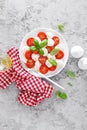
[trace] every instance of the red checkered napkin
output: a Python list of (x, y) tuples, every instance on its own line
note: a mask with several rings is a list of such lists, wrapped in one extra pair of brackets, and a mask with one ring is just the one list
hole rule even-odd
[(11, 57), (12, 61), (12, 67), (8, 70), (4, 72), (0, 72), (0, 88), (6, 89), (4, 88), (6, 88), (14, 81), (16, 82), (16, 86), (19, 90), (18, 101), (23, 104), (29, 106), (35, 106), (40, 103), (40, 102), (46, 98), (52, 97), (51, 96), (53, 91), (53, 87), (48, 83), (40, 78), (33, 75), (29, 73), (25, 70), (24, 69), (21, 64), (20, 62), (19, 53), (18, 49), (16, 48), (12, 48), (7, 52), (10, 57)]

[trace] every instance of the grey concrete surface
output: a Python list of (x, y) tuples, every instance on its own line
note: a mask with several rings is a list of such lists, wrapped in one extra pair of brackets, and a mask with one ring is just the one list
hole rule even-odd
[[(58, 99), (55, 98), (55, 91), (57, 90), (56, 86), (52, 98), (44, 100), (41, 104), (36, 107), (28, 107), (18, 104), (17, 99), (18, 91), (15, 86), (15, 83), (14, 83), (4, 90), (0, 90), (0, 130), (87, 130), (87, 71), (80, 71), (77, 65), (78, 60), (74, 59), (70, 54), (68, 62), (66, 66), (62, 72), (53, 77), (53, 80), (63, 86), (66, 90), (68, 95), (68, 99), (65, 101)], [(3, 55), (10, 47), (14, 46), (19, 48), (22, 39), (25, 35), (28, 32), (37, 27), (46, 27), (54, 29), (58, 31), (63, 35), (67, 42), (70, 50), (72, 46), (76, 45), (80, 45), (84, 48), (85, 52), (84, 56), (86, 56), (87, 58), (87, 0), (0, 0), (0, 55)], [(77, 75), (75, 79), (71, 79), (66, 76), (66, 72), (67, 70), (71, 70), (75, 71)], [(65, 29), (63, 33), (58, 30), (56, 26), (60, 23), (64, 23)], [(74, 86), (70, 86), (66, 84), (70, 81), (73, 85)]]

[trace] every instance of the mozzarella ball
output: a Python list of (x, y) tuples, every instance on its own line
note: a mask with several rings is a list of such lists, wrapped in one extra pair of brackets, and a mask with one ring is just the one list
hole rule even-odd
[(50, 59), (51, 58), (55, 60), (56, 59), (55, 56), (51, 56), (49, 53), (47, 57)]
[(51, 65), (47, 59), (46, 64), (48, 67), (52, 67), (52, 63)]
[(71, 51), (71, 55), (75, 58), (79, 58), (83, 56), (84, 52), (83, 48), (80, 46), (76, 46), (72, 47)]
[(53, 36), (54, 35), (50, 32), (46, 32), (47, 38), (52, 38)]
[(56, 60), (58, 68), (60, 69), (63, 68), (64, 64), (62, 60)]
[(21, 50), (21, 52), (24, 54), (28, 49), (29, 51), (29, 46), (24, 46)]
[(55, 48), (58, 48), (62, 50), (63, 48), (64, 50), (64, 45), (62, 44), (58, 44), (58, 46), (57, 44)]
[(41, 49), (44, 51), (44, 56), (47, 56), (48, 54), (48, 50), (45, 48)]
[(39, 37), (35, 37), (36, 41), (37, 39), (40, 44), (41, 41)]
[(35, 65), (34, 69), (36, 70), (40, 70), (39, 69), (41, 65), (39, 61), (37, 61), (36, 60)]
[(53, 40), (50, 38), (48, 38), (48, 46), (53, 46), (54, 44), (54, 40)]
[(35, 61), (37, 61), (39, 57), (39, 55), (37, 54), (32, 54), (32, 59)]
[(81, 58), (78, 62), (78, 67), (83, 70), (87, 70), (87, 58), (85, 57)]

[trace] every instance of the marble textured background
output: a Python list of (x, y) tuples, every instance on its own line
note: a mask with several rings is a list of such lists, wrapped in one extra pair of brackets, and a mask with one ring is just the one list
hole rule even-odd
[[(60, 100), (61, 99), (56, 99), (54, 93), (52, 98), (48, 99), (47, 99), (38, 106), (33, 108), (23, 106), (23, 105), (18, 104), (17, 99), (18, 91), (15, 86), (14, 82), (9, 88), (4, 90), (0, 90), (0, 130), (87, 130), (87, 71), (83, 71), (79, 70), (77, 64), (78, 60), (76, 60), (70, 56), (68, 62), (64, 70), (59, 74), (53, 77), (53, 80), (59, 83), (64, 87), (66, 88), (67, 93), (69, 97), (68, 100), (64, 101)], [(87, 56), (87, 0), (35, 0), (37, 1), (31, 0), (0, 0), (0, 55), (3, 55), (10, 47), (14, 46), (19, 48), (22, 39), (26, 33), (33, 29), (37, 27), (45, 27), (52, 28), (58, 31), (57, 27), (58, 23), (62, 23), (65, 25), (65, 29), (64, 33), (59, 32), (65, 37), (65, 38), (68, 43), (70, 49), (73, 45), (80, 45), (84, 48), (85, 52), (84, 56)], [(66, 75), (66, 71), (70, 69), (74, 71), (77, 73), (77, 77), (73, 80), (69, 79)], [(74, 85), (72, 87), (67, 85), (68, 82), (70, 82)], [(57, 89), (55, 86), (55, 90)]]

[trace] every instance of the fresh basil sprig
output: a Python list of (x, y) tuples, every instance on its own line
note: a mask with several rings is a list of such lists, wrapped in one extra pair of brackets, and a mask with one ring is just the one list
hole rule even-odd
[(47, 60), (49, 61), (48, 62), (54, 66), (57, 66), (57, 64), (56, 60), (55, 60), (51, 58)]
[(44, 51), (41, 49), (40, 48), (39, 53), (42, 55), (44, 55)]
[(67, 99), (68, 98), (66, 93), (62, 92), (59, 90), (58, 91), (57, 90), (55, 94), (57, 99), (58, 97), (62, 99)]
[(39, 49), (40, 49), (40, 45), (38, 40), (36, 39), (34, 39), (34, 43), (36, 48)]
[(34, 46), (31, 46), (30, 49), (32, 51), (34, 51), (38, 49)]
[(42, 48), (46, 46), (48, 42), (48, 40), (46, 39), (44, 40), (40, 43), (40, 48)]
[(58, 27), (58, 28), (60, 31), (64, 31), (64, 25), (63, 24), (59, 24)]
[(59, 51), (59, 49), (58, 48), (54, 48), (50, 53), (51, 56), (52, 54), (52, 56), (57, 54)]
[(67, 72), (67, 76), (71, 78), (75, 78), (76, 76), (75, 72), (68, 70)]

